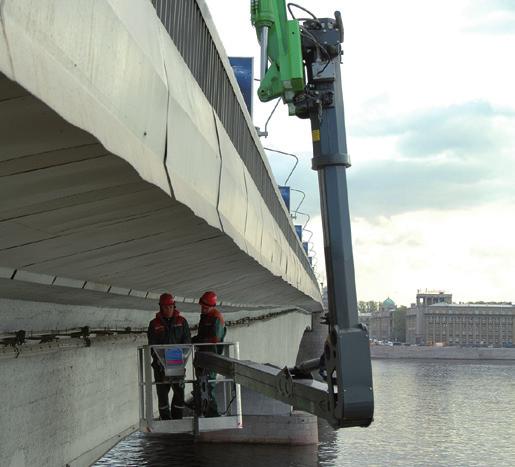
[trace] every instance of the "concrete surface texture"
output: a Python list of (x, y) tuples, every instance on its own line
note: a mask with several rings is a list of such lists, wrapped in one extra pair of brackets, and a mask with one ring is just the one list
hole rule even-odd
[(227, 340), (234, 341), (238, 341), (245, 344), (240, 344), (240, 359), (272, 364), (281, 367), (294, 365), (299, 347), (304, 331), (311, 324), (311, 318), (309, 314), (297, 312), (292, 312), (275, 318), (264, 321), (257, 321), (248, 326), (240, 326), (233, 328), (229, 328), (227, 335)]
[(1, 401), (0, 418), (3, 427), (0, 431), (0, 465), (12, 467), (29, 466), (52, 466), (65, 465), (136, 423), (138, 416), (138, 409), (135, 350), (136, 343), (132, 337), (132, 342), (97, 345), (82, 349), (45, 353), (37, 356), (1, 359), (0, 397)]
[(305, 445), (318, 444), (318, 424), (316, 416), (303, 412), (294, 411), (293, 413), (286, 415), (251, 415), (244, 417), (244, 428), (237, 430), (228, 430), (213, 432), (202, 433), (200, 437), (200, 441), (215, 443), (251, 443), (268, 444)]
[[(27, 355), (22, 352), (18, 358), (13, 355), (0, 357), (0, 424), (10, 428), (0, 430), (0, 465), (12, 467), (27, 466), (88, 465), (118, 441), (119, 437), (134, 429), (138, 422), (138, 400), (136, 346), (146, 343), (145, 335), (139, 337), (129, 336), (110, 342), (93, 340), (91, 347), (66, 350), (50, 351)], [(309, 316), (303, 313), (291, 313), (260, 322), (253, 333), (254, 326), (237, 326), (229, 328), (227, 340), (239, 341), (241, 356), (255, 361), (268, 362), (281, 366), (294, 362), (297, 349), (304, 330), (309, 321)], [(247, 401), (247, 405), (255, 409), (260, 405), (259, 401)], [(281, 436), (286, 436), (287, 426), (294, 421), (283, 420), (285, 426)], [(263, 348), (270, 348), (269, 357), (261, 361), (265, 353)], [(289, 436), (302, 431), (300, 425)], [(282, 408), (287, 412), (287, 406), (279, 404)], [(266, 345), (262, 344), (266, 335)]]
[[(261, 196), (259, 182), (252, 178), (222, 124), (156, 14), (150, 2), (142, 0), (132, 2), (104, 1), (79, 3), (54, 1), (38, 2), (5, 0), (0, 6), (0, 177), (0, 198), (5, 201), (0, 208), (0, 267), (4, 269), (2, 288), (11, 297), (22, 283), (40, 282), (46, 276), (49, 286), (59, 285), (72, 287), (76, 296), (84, 290), (136, 290), (146, 296), (172, 287), (178, 296), (196, 298), (206, 289), (215, 289), (229, 304), (274, 305), (292, 304), (308, 308), (319, 307), (320, 295), (314, 273), (305, 267), (306, 258), (296, 253)], [(89, 304), (86, 293), (83, 304)]]
[[(36, 301), (42, 297), (33, 292), (33, 300), (0, 299), (0, 334), (6, 335), (21, 330), (36, 333), (46, 333), (50, 331), (75, 329), (88, 326), (92, 329), (101, 329), (122, 330), (129, 327), (133, 330), (146, 330), (149, 320), (154, 317), (158, 309), (157, 301), (142, 298), (126, 297), (114, 299), (121, 307), (109, 306), (109, 294), (94, 292), (88, 292), (88, 299), (96, 305), (80, 305), (71, 300), (65, 303), (52, 303), (47, 301), (52, 298), (45, 295), (46, 301)], [(238, 322), (249, 322), (294, 311), (298, 312), (303, 327), (305, 321), (310, 318), (303, 312), (291, 307), (237, 309), (222, 305), (218, 307), (224, 314), (227, 323)], [(199, 322), (200, 310), (198, 303), (184, 303), (178, 302), (177, 306), (179, 310), (187, 319), (191, 326)], [(262, 342), (265, 349), (267, 341), (265, 334)], [(70, 295), (66, 294), (59, 298), (65, 298)], [(36, 287), (36, 292), (42, 290)]]

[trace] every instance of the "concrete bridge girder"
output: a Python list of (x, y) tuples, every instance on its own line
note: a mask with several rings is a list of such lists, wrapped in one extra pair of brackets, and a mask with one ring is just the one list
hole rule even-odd
[(0, 266), (99, 283), (115, 287), (155, 291), (171, 288), (182, 297), (197, 297), (204, 288), (215, 288), (227, 302), (262, 304), (296, 304), (307, 308), (319, 306), (320, 294), (315, 280), (306, 272), (281, 231), (218, 118), (155, 13), (150, 2), (97, 1), (77, 4), (55, 0), (38, 3), (6, 0), (0, 6), (0, 70), (10, 79), (0, 79), (0, 110), (2, 145), (0, 168), (2, 199), (10, 199), (0, 207)]
[(35, 3), (28, 0), (2, 2), (1, 12), (2, 36), (0, 67), (5, 74), (47, 104), (68, 122), (95, 136), (107, 150), (124, 158), (135, 168), (142, 178), (169, 192), (169, 187), (162, 166), (165, 142), (167, 86), (162, 63), (159, 42), (155, 39), (159, 34), (159, 25), (150, 2), (140, 1), (128, 3), (117, 1), (84, 2), (80, 3), (55, 0)]

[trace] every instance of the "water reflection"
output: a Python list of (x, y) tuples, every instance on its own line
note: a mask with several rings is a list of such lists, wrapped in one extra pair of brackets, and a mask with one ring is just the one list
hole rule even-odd
[(94, 465), (98, 466), (127, 467), (146, 466), (159, 467), (163, 466), (200, 467), (210, 466), (214, 467), (243, 466), (265, 466), (312, 467), (317, 465), (317, 445), (295, 447), (239, 444), (214, 444), (196, 443), (190, 436), (164, 435), (135, 433), (112, 450)]
[(212, 466), (276, 467), (353, 466), (357, 465), (376, 466), (394, 465), (413, 466), (510, 466), (515, 458), (515, 365), (511, 363), (479, 363), (448, 361), (431, 362), (419, 361), (390, 361), (374, 360), (373, 365), (376, 406), (374, 423), (368, 429), (357, 428), (334, 431), (324, 422), (319, 423), (319, 446), (295, 447), (211, 444), (194, 443), (191, 437), (135, 434), (120, 443), (95, 465), (105, 466), (181, 466), (185, 467)]

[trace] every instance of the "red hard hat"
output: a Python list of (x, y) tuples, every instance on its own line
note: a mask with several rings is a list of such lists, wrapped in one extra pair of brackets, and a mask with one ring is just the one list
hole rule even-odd
[(216, 306), (217, 300), (217, 296), (215, 292), (211, 291), (208, 291), (203, 294), (199, 300), (199, 304), (207, 306)]
[(173, 305), (175, 304), (175, 300), (173, 296), (171, 294), (167, 293), (163, 293), (160, 297), (159, 302), (160, 305)]

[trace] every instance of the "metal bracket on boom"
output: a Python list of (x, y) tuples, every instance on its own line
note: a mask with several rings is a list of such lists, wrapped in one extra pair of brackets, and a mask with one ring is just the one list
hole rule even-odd
[[(286, 11), (284, 0), (251, 0), (251, 20), (256, 29), (262, 52), (261, 57), (261, 81), (258, 91), (258, 95), (261, 101), (266, 102), (278, 97), (282, 97), (285, 103), (290, 103), (295, 95), (304, 89), (304, 74), (301, 50), (301, 38), (298, 20), (287, 20)], [(268, 58), (272, 60), (268, 67)]]
[[(328, 333), (322, 358), (327, 374), (327, 387), (324, 392), (319, 388), (313, 393), (314, 386), (293, 380), (293, 391), (289, 403), (324, 417), (335, 427), (367, 426), (372, 422), (374, 409), (369, 339), (366, 327), (359, 322), (358, 317), (346, 175), (350, 162), (347, 150), (340, 62), (342, 54), (343, 26), (340, 12), (335, 12), (335, 18), (318, 18), (314, 15), (298, 25), (301, 40), (299, 56), (297, 43), (285, 41), (285, 31), (294, 26), (287, 21), (285, 0), (251, 0), (252, 21), (262, 39), (263, 28), (267, 29), (266, 40), (261, 40), (262, 54), (270, 60), (270, 65), (258, 91), (258, 97), (265, 102), (280, 95), (289, 106), (290, 113), (302, 118), (309, 118), (311, 123), (313, 150), (312, 168), (318, 172), (324, 240), (328, 297)], [(287, 86), (287, 81), (279, 82), (273, 74), (279, 71), (283, 80), (283, 72), (299, 78), (299, 66), (305, 70), (302, 87), (297, 79), (294, 86)], [(274, 382), (282, 378), (289, 381), (287, 375), (274, 373)], [(277, 390), (272, 397), (280, 398)], [(323, 392), (324, 403), (320, 400)]]

